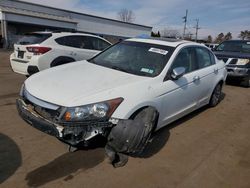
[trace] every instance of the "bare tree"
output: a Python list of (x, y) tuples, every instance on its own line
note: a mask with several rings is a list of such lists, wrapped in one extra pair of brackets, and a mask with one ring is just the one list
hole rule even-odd
[(119, 20), (124, 21), (122, 22), (126, 22), (133, 23), (135, 20), (135, 16), (132, 10), (125, 9), (121, 9), (117, 14)]
[(176, 29), (166, 28), (164, 28), (161, 32), (161, 36), (167, 38), (180, 38), (181, 36), (180, 32)]

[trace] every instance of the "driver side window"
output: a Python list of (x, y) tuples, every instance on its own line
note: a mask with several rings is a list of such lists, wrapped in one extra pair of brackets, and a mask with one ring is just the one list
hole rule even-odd
[(195, 49), (193, 47), (189, 47), (181, 50), (175, 59), (171, 66), (171, 69), (169, 70), (173, 70), (175, 68), (180, 67), (184, 67), (185, 69), (185, 74), (189, 72), (191, 72), (198, 69), (198, 67), (195, 56)]

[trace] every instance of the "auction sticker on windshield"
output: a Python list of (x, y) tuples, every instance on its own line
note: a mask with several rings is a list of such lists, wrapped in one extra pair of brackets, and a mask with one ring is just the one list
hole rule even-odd
[(151, 74), (155, 71), (154, 70), (146, 68), (140, 68), (142, 69), (139, 71), (144, 72)]
[(168, 51), (161, 49), (155, 48), (151, 48), (147, 51), (157, 53), (164, 55), (165, 55), (169, 52)]

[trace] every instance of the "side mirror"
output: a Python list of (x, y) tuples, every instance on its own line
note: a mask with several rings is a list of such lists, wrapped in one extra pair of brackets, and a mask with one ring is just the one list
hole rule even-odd
[(173, 80), (176, 80), (183, 76), (185, 73), (185, 68), (183, 67), (179, 67), (175, 68), (172, 70), (171, 77)]

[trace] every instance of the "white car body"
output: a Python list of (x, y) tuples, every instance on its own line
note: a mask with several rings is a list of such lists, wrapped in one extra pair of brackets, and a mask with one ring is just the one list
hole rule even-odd
[[(11, 54), (10, 59), (11, 66), (13, 71), (17, 73), (26, 75), (30, 75), (36, 72), (44, 70), (57, 65), (52, 63), (58, 60), (57, 64), (61, 63), (58, 61), (70, 62), (88, 59), (99, 53), (101, 50), (80, 48), (69, 46), (59, 44), (56, 40), (65, 37), (73, 37), (80, 36), (88, 38), (94, 38), (110, 45), (111, 43), (104, 39), (98, 36), (87, 34), (79, 33), (57, 32), (59, 33), (45, 32), (35, 32), (30, 34), (52, 35), (40, 43), (30, 44), (14, 44), (14, 53)], [(41, 54), (36, 54), (27, 50), (30, 47), (43, 47), (51, 49), (45, 53)], [(17, 55), (20, 51), (23, 55)], [(28, 68), (31, 68), (29, 72)]]
[(207, 48), (200, 44), (185, 41), (171, 42), (148, 39), (129, 39), (125, 41), (132, 41), (136, 42), (171, 46), (176, 48), (165, 67), (159, 75), (154, 78), (134, 75), (90, 63), (86, 61), (80, 61), (75, 63), (57, 67), (36, 74), (25, 81), (25, 89), (29, 94), (42, 101), (60, 106), (69, 107), (73, 107), (85, 105), (122, 97), (124, 100), (113, 113), (111, 119), (129, 119), (133, 113), (144, 107), (154, 107), (159, 113), (157, 128), (158, 129), (191, 112), (209, 103), (213, 91), (217, 84), (225, 81), (227, 73), (225, 68), (225, 64), (214, 56), (216, 62), (213, 65), (185, 74), (180, 78), (176, 80), (171, 80), (163, 81), (172, 63), (182, 48), (190, 47), (198, 47)]

